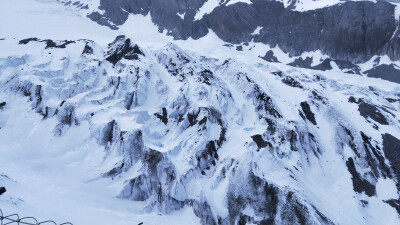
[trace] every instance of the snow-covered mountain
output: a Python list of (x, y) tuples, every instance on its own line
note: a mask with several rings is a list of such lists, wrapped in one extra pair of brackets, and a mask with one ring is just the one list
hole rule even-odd
[[(385, 1), (371, 2), (338, 2), (318, 1), (318, 7), (306, 8), (310, 1), (283, 2), (263, 1), (149, 1), (123, 1), (89, 0), (77, 2), (37, 0), (4, 0), (0, 5), (10, 24), (0, 18), (0, 176), (0, 185), (8, 189), (0, 198), (0, 207), (3, 211), (82, 224), (394, 224), (400, 223), (400, 119), (400, 65), (398, 58), (396, 6)], [(322, 27), (330, 31), (320, 32), (318, 41), (309, 31)], [(326, 36), (338, 31), (344, 42), (336, 42), (336, 36)], [(38, 24), (44, 17), (51, 21)], [(284, 17), (272, 18), (277, 12)], [(341, 45), (356, 46), (349, 50)], [(340, 14), (340, 25), (335, 24)]]

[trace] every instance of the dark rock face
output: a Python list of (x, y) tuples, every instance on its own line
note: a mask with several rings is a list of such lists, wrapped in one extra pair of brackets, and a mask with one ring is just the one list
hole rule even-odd
[(400, 199), (389, 199), (391, 200), (386, 200), (385, 202), (394, 208), (395, 208), (399, 215), (400, 215)]
[[(197, 27), (197, 23), (193, 21), (197, 9), (198, 9), (207, 1), (205, 0), (181, 1), (177, 0), (161, 1), (163, 0), (135, 0), (131, 1), (121, 0), (101, 0), (99, 9), (106, 11), (103, 15), (96, 12), (88, 15), (89, 18), (99, 23), (99, 24), (108, 26), (117, 30), (117, 26), (121, 25), (127, 20), (130, 13), (146, 15), (150, 12), (153, 22), (159, 25), (160, 30), (167, 28), (171, 28), (175, 27), (177, 29), (168, 29), (172, 35), (178, 39), (186, 39), (191, 36), (192, 32), (198, 34), (195, 36), (204, 35), (207, 33), (207, 27), (203, 23), (203, 29), (198, 29), (201, 27)], [(188, 21), (183, 21), (176, 13), (185, 13), (185, 19), (188, 18)], [(191, 31), (192, 27), (197, 28)], [(190, 24), (186, 23), (190, 22)]]
[(383, 125), (388, 125), (389, 123), (385, 116), (381, 113), (380, 109), (383, 109), (384, 111), (384, 108), (379, 107), (372, 104), (368, 103), (365, 102), (361, 99), (356, 100), (352, 95), (349, 99), (349, 102), (358, 104), (359, 106), (358, 110), (360, 113), (360, 115), (367, 119), (371, 119)]
[(146, 200), (150, 197), (151, 191), (151, 190), (147, 183), (147, 179), (145, 175), (141, 175), (129, 181), (129, 183), (127, 184), (125, 192), (128, 194), (124, 195), (119, 196), (123, 198), (128, 198), (132, 200), (138, 201), (142, 201)]
[(301, 58), (296, 59), (291, 63), (288, 64), (288, 65), (296, 67), (305, 68), (311, 69), (312, 59), (311, 57), (306, 57), (305, 59)]
[(370, 70), (364, 72), (370, 77), (381, 78), (381, 79), (386, 80), (397, 83), (400, 83), (400, 68), (399, 68), (393, 64), (387, 65), (384, 64), (377, 66)]
[(282, 79), (282, 82), (287, 85), (292, 87), (303, 88), (303, 87), (300, 82), (289, 76), (286, 76), (286, 77)]
[(319, 64), (315, 66), (311, 66), (313, 60), (312, 57), (306, 57), (305, 59), (301, 58), (296, 59), (294, 62), (287, 64), (296, 67), (311, 69), (324, 71), (333, 69), (332, 68), (330, 64), (331, 60), (332, 59), (326, 59)]
[(359, 193), (363, 192), (369, 196), (371, 196), (375, 195), (376, 191), (375, 186), (366, 180), (363, 179), (357, 171), (355, 166), (354, 161), (352, 158), (349, 158), (346, 163), (348, 169), (352, 176), (353, 186), (354, 191), (355, 191)]
[(196, 201), (193, 205), (193, 212), (194, 212), (196, 216), (200, 218), (202, 224), (214, 225), (218, 224), (214, 221), (212, 210), (210, 205), (206, 202), (198, 202)]
[[(290, 191), (285, 191), (272, 184), (269, 183), (250, 172), (250, 175), (244, 180), (240, 181), (236, 184), (232, 184), (228, 192), (228, 200), (227, 200), (229, 215), (221, 224), (246, 224), (250, 223), (255, 224), (334, 224), (321, 213), (313, 208), (306, 205), (298, 198), (294, 192)], [(260, 215), (258, 219), (247, 216), (243, 211), (248, 205), (255, 209), (255, 215)], [(281, 215), (280, 221), (276, 220), (277, 214)], [(311, 219), (313, 216), (315, 220)]]
[(24, 39), (19, 41), (19, 44), (27, 44), (32, 41), (39, 41), (39, 39), (34, 37), (35, 38), (30, 38)]
[[(284, 7), (282, 3), (273, 1), (257, 0), (252, 1), (252, 4), (238, 3), (227, 6), (223, 3), (201, 19), (195, 20), (196, 11), (204, 4), (205, 0), (184, 1), (172, 0), (134, 0), (130, 1), (120, 0), (116, 1), (108, 0), (102, 0), (99, 9), (104, 11), (103, 15), (96, 12), (87, 16), (102, 25), (106, 25), (114, 29), (126, 21), (130, 13), (146, 15), (150, 13), (153, 21), (159, 28), (160, 32), (164, 29), (168, 30), (168, 34), (177, 39), (186, 39), (190, 37), (197, 39), (206, 35), (209, 29), (213, 30), (222, 40), (237, 44), (253, 40), (274, 46), (278, 45), (283, 50), (293, 55), (299, 55), (304, 52), (319, 50), (335, 59), (354, 62), (360, 62), (368, 60), (372, 55), (388, 54), (393, 59), (399, 59), (400, 38), (391, 38), (396, 31), (396, 24), (394, 16), (394, 6), (386, 1), (370, 2), (348, 2), (330, 7), (302, 12), (294, 11)], [(260, 34), (252, 36), (252, 32), (259, 26), (262, 27)], [(180, 18), (177, 13), (185, 14), (184, 19)]]
[(42, 41), (46, 43), (46, 48), (66, 48), (67, 45), (72, 43), (76, 43), (73, 41), (65, 41), (57, 42), (57, 43), (52, 40), (48, 40), (50, 39)]
[(0, 102), (0, 109), (4, 109), (2, 108), (6, 106), (6, 102)]
[(277, 214), (279, 198), (279, 189), (273, 185), (271, 185), (253, 174), (250, 174), (247, 186), (241, 187), (246, 191), (239, 191), (234, 189), (239, 187), (234, 186), (229, 190), (228, 197), (228, 205), (229, 215), (232, 223), (234, 224), (234, 221), (238, 219), (242, 210), (248, 205), (253, 205), (259, 211), (256, 213), (261, 213), (268, 216), (264, 218), (265, 222), (274, 223), (274, 216)]
[(271, 50), (267, 52), (266, 52), (265, 56), (259, 58), (261, 58), (265, 60), (265, 61), (272, 62), (278, 62), (280, 61), (276, 58), (278, 57), (275, 57), (273, 51)]
[(390, 178), (392, 177), (390, 173), (390, 168), (386, 165), (384, 157), (381, 153), (381, 152), (378, 146), (374, 146), (372, 142), (373, 141), (371, 137), (367, 136), (363, 131), (360, 132), (363, 143), (364, 149), (366, 154), (366, 158), (365, 158), (374, 176), (377, 177), (383, 176), (384, 178), (388, 177)]
[(151, 198), (157, 198), (153, 200), (158, 202), (161, 211), (165, 212), (169, 212), (180, 209), (184, 206), (185, 202), (172, 197), (168, 195), (169, 190), (174, 183), (178, 182), (173, 164), (165, 158), (163, 154), (157, 151), (150, 149), (148, 149), (143, 155), (141, 159), (144, 164), (144, 173), (128, 181), (119, 196), (119, 197), (138, 201), (144, 201)]
[(109, 45), (110, 49), (108, 50), (106, 60), (110, 62), (115, 65), (115, 64), (123, 58), (125, 59), (132, 60), (137, 60), (139, 59), (139, 55), (144, 55), (137, 45), (132, 45), (130, 39), (126, 39), (125, 36), (122, 35), (117, 37), (114, 41), (114, 42)]
[[(323, 30), (321, 33), (320, 45), (323, 52), (329, 51), (337, 59), (342, 59), (348, 61), (362, 61), (375, 54), (383, 53), (384, 48), (393, 34), (395, 30), (394, 18), (393, 14), (394, 6), (380, 0), (377, 4), (369, 4), (372, 2), (362, 2), (360, 5), (355, 2), (348, 2), (340, 6), (333, 6), (326, 10), (323, 16)], [(380, 40), (376, 40), (379, 36), (383, 38)]]
[(301, 57), (296, 59), (293, 62), (288, 64), (289, 65), (296, 67), (318, 70), (324, 71), (333, 69), (330, 62), (334, 62), (339, 68), (343, 70), (347, 73), (358, 74), (360, 74), (360, 67), (348, 61), (339, 60), (335, 60), (328, 58), (324, 60), (319, 64), (315, 66), (311, 66), (313, 59), (310, 57), (306, 57), (305, 59)]
[(108, 143), (111, 143), (113, 140), (113, 136), (114, 136), (113, 132), (115, 125), (115, 120), (111, 120), (103, 129), (103, 133), (102, 144), (105, 145)]
[(216, 165), (217, 160), (218, 162), (219, 157), (216, 146), (214, 141), (209, 141), (211, 142), (208, 142), (205, 148), (200, 154), (196, 156), (197, 162), (198, 167), (201, 169), (203, 174), (204, 174), (204, 170), (206, 170), (210, 169), (211, 166)]
[(332, 68), (332, 66), (330, 64), (331, 60), (329, 59), (325, 59), (324, 61), (317, 65), (318, 66), (313, 67), (313, 69), (318, 70), (324, 71), (329, 70), (333, 69)]
[(93, 54), (93, 49), (87, 44), (86, 44), (82, 53), (83, 54)]
[(352, 63), (347, 61), (336, 60), (334, 61), (340, 69), (345, 70), (346, 70), (346, 73), (360, 74), (360, 72), (361, 68), (358, 66)]
[(315, 125), (317, 125), (314, 114), (311, 110), (310, 105), (306, 102), (301, 102), (301, 106), (306, 118), (312, 123)]
[(75, 123), (76, 123), (75, 118), (75, 109), (74, 107), (70, 105), (65, 105), (67, 106), (63, 107), (59, 110), (58, 117), (60, 124), (65, 125), (71, 126), (72, 125)]
[(262, 148), (267, 147), (271, 147), (271, 148), (273, 147), (271, 143), (267, 141), (264, 141), (263, 137), (262, 139), (262, 135), (255, 135), (251, 137), (256, 144), (258, 148), (259, 151)]
[(145, 149), (143, 141), (143, 134), (141, 130), (135, 130), (134, 132), (126, 134), (121, 132), (120, 136), (119, 141), (122, 147), (121, 151), (124, 156), (124, 169), (128, 169), (135, 163), (140, 159), (142, 159), (143, 156), (145, 152)]
[(359, 104), (359, 109), (358, 109), (361, 115), (366, 118), (370, 118), (379, 123), (384, 125), (388, 125), (389, 124), (387, 120), (383, 114), (381, 113), (377, 107), (373, 105), (368, 103), (362, 102), (363, 103)]
[(394, 34), (392, 39), (389, 42), (387, 48), (387, 50), (386, 54), (392, 59), (399, 59), (400, 57), (400, 30), (398, 29), (397, 29)]
[(391, 162), (391, 166), (394, 172), (398, 179), (400, 179), (400, 140), (390, 134), (385, 134), (381, 137), (383, 138), (383, 150), (387, 159)]
[(4, 194), (6, 192), (6, 188), (4, 187), (0, 187), (0, 195)]
[(166, 108), (162, 108), (162, 114), (157, 113), (153, 114), (158, 118), (165, 124), (169, 123), (168, 122), (168, 116), (167, 118), (168, 114)]
[(19, 41), (19, 44), (28, 44), (28, 43), (33, 41), (38, 42), (42, 42), (46, 43), (46, 49), (49, 48), (66, 48), (66, 46), (70, 44), (75, 43), (75, 41), (69, 41), (65, 40), (63, 41), (59, 41), (55, 42), (55, 41), (49, 39), (43, 40), (41, 40), (35, 37), (31, 38), (24, 39)]

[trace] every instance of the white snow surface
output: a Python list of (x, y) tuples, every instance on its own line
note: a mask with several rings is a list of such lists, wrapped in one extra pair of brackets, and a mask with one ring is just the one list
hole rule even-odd
[(244, 3), (248, 4), (252, 4), (253, 3), (249, 0), (232, 0), (228, 1), (226, 5), (228, 5), (226, 6), (241, 2)]
[(298, 11), (304, 11), (313, 10), (321, 8), (323, 8), (343, 3), (347, 1), (367, 1), (376, 2), (376, 0), (277, 0), (283, 3), (285, 7), (291, 7), (293, 10)]
[(185, 14), (186, 13), (180, 14), (182, 13), (177, 13), (177, 14), (183, 21)]
[(249, 0), (230, 0), (226, 1), (222, 0), (209, 0), (207, 1), (206, 1), (200, 9), (199, 9), (194, 18), (195, 20), (199, 20), (203, 18), (203, 16), (210, 13), (217, 7), (224, 4), (227, 6), (240, 2), (248, 4), (252, 4), (253, 3)]
[(253, 33), (250, 34), (252, 35), (259, 35), (262, 28), (263, 27), (258, 26), (253, 32)]
[(299, 11), (304, 11), (313, 10), (315, 9), (322, 8), (330, 6), (343, 2), (342, 0), (278, 0), (280, 1), (285, 5), (283, 6), (288, 7), (292, 5), (294, 1), (294, 10)]
[(31, 37), (35, 37), (45, 39), (49, 38), (58, 40), (73, 39), (94, 39), (99, 43), (105, 44), (110, 42), (115, 38), (115, 34), (108, 28), (99, 26), (86, 19), (82, 19), (81, 15), (75, 11), (67, 7), (65, 7), (57, 1), (49, 0), (2, 0), (0, 3), (0, 37), (4, 38), (9, 37), (22, 39)]
[(203, 18), (203, 16), (212, 12), (216, 7), (220, 5), (221, 0), (208, 0), (210, 1), (206, 1), (200, 9), (199, 9), (194, 18), (195, 20), (199, 20)]

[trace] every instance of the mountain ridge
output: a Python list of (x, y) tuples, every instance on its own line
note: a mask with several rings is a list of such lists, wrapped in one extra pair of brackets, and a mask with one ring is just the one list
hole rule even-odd
[[(230, 1), (222, 1), (210, 12), (206, 14), (200, 19), (195, 19), (196, 14), (206, 1), (202, 0), (186, 2), (172, 0), (168, 1), (144, 1), (140, 0), (128, 1), (123, 0), (119, 1), (100, 0), (98, 8), (88, 12), (87, 16), (98, 23), (116, 29), (125, 22), (130, 14), (150, 15), (153, 22), (158, 28), (160, 32), (165, 29), (169, 35), (177, 39), (185, 40), (189, 38), (198, 39), (206, 35), (211, 30), (224, 41), (235, 44), (243, 43), (252, 41), (267, 44), (273, 47), (278, 45), (282, 50), (294, 56), (298, 56), (305, 52), (320, 50), (334, 59), (358, 63), (365, 62), (375, 55), (387, 55), (393, 60), (400, 59), (399, 51), (398, 18), (396, 6), (386, 1), (349, 1), (341, 2), (321, 8), (304, 11), (293, 11), (290, 7), (286, 8), (280, 1), (253, 0), (250, 4), (240, 1), (229, 5)], [(258, 26), (262, 28), (258, 35), (251, 35)], [(72, 4), (69, 0), (66, 4)]]

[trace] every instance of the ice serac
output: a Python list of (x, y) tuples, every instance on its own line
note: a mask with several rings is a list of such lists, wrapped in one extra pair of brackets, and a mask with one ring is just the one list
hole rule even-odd
[[(363, 77), (368, 84), (356, 81), (348, 74), (341, 74), (339, 79), (322, 70), (308, 74), (288, 66), (278, 67), (257, 57), (244, 63), (235, 59), (216, 59), (185, 51), (173, 44), (153, 49), (143, 48), (125, 36), (119, 36), (104, 49), (91, 40), (63, 41), (32, 39), (19, 41), (12, 39), (1, 40), (6, 44), (21, 49), (22, 54), (0, 59), (0, 90), (3, 95), (18, 96), (44, 120), (56, 121), (51, 129), (56, 138), (62, 139), (74, 128), (87, 124), (87, 131), (105, 153), (105, 165), (111, 165), (99, 175), (103, 179), (115, 179), (119, 189), (119, 198), (146, 203), (144, 211), (155, 211), (168, 215), (189, 206), (202, 224), (341, 224), (350, 222), (356, 224), (369, 224), (379, 222), (390, 224), (398, 223), (398, 196), (389, 199), (381, 192), (380, 183), (383, 179), (399, 186), (398, 150), (400, 133), (399, 110), (399, 96), (395, 84), (376, 82), (375, 78)], [(0, 108), (0, 113), (7, 114), (9, 102)], [(7, 122), (1, 121), (5, 125), (0, 132), (7, 132)], [(60, 47), (48, 48), (48, 42)]]
[[(285, 7), (280, 1), (252, 0), (250, 4), (242, 2), (231, 4), (227, 1), (220, 1), (212, 11), (206, 14), (200, 19), (195, 19), (196, 14), (206, 1), (202, 0), (189, 1), (167, 0), (134, 0), (130, 1), (120, 0), (116, 1), (106, 0), (100, 0), (99, 10), (91, 13), (87, 16), (100, 24), (109, 26), (116, 29), (125, 22), (130, 14), (139, 14), (146, 15), (150, 13), (153, 23), (158, 26), (160, 31), (166, 29), (168, 34), (177, 39), (200, 38), (204, 36), (212, 29), (222, 40), (232, 43), (239, 43), (248, 42), (252, 40), (274, 46), (278, 45), (284, 51), (296, 56), (304, 52), (320, 50), (334, 59), (348, 61), (357, 63), (366, 61), (373, 56), (387, 54), (391, 59), (396, 60), (400, 59), (399, 49), (399, 31), (395, 16), (395, 6), (386, 1), (371, 2), (367, 1), (347, 1), (343, 3), (317, 9), (302, 11), (294, 11), (289, 7)], [(256, 34), (252, 33), (259, 27), (262, 29)], [(178, 15), (184, 15), (183, 19)]]

